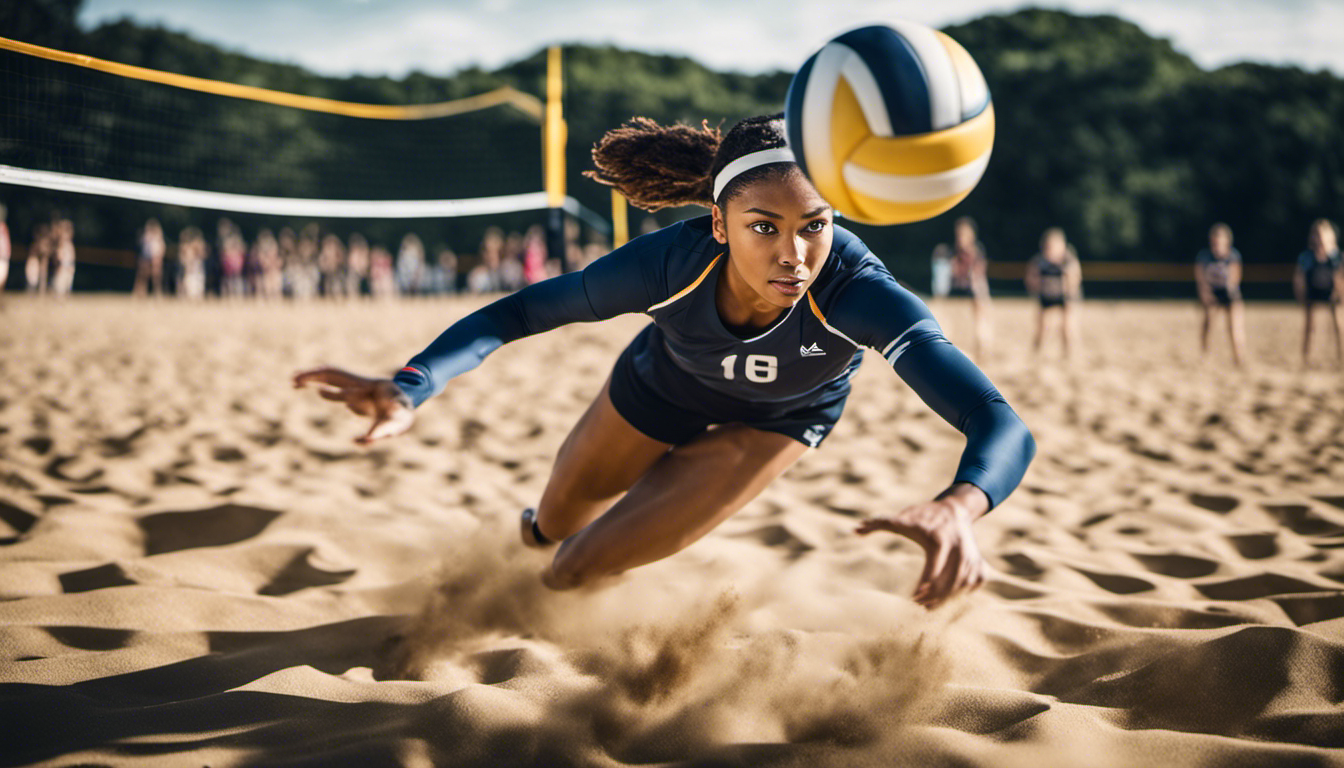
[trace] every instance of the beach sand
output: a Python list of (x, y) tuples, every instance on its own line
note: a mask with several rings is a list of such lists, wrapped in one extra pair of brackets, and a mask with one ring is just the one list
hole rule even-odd
[[(1038, 367), (1028, 353), (1032, 307), (1022, 300), (995, 303), (996, 353), (984, 366), (1036, 435), (1040, 451), (1019, 491), (975, 526), (994, 575), (980, 592), (928, 613), (909, 601), (923, 558), (915, 545), (890, 535), (852, 536), (858, 520), (931, 497), (950, 480), (963, 442), (871, 354), (836, 432), (724, 526), (682, 553), (593, 591), (551, 594), (537, 580), (546, 556), (518, 544), (517, 511), (539, 498), (558, 447), (643, 318), (569, 327), (507, 346), (420, 409), (412, 433), (365, 450), (351, 442), (364, 428), (358, 417), (289, 384), (293, 371), (326, 363), (386, 375), (480, 302), (462, 299), (350, 305), (199, 305), (92, 297), (47, 304), (10, 295), (0, 305), (0, 764), (182, 766), (832, 765), (1011, 766), (1344, 766), (1344, 380), (1322, 338), (1318, 368), (1299, 370), (1300, 311), (1288, 305), (1248, 306), (1249, 369), (1232, 369), (1222, 334), (1207, 361), (1197, 354), (1197, 311), (1192, 303), (1089, 303), (1083, 345), (1070, 367), (1052, 349)], [(938, 307), (954, 339), (965, 340), (968, 307), (954, 302)]]

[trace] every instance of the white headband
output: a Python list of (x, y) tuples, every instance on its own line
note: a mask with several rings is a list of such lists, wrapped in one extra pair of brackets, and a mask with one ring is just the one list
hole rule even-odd
[(789, 148), (781, 148), (761, 150), (744, 155), (726, 165), (715, 178), (713, 189), (713, 199), (717, 201), (724, 188), (736, 177), (753, 168), (772, 163), (787, 162), (796, 162), (796, 158)]

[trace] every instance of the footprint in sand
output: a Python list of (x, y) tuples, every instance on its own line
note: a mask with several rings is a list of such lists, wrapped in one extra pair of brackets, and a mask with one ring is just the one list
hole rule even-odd
[(69, 647), (89, 651), (108, 651), (126, 647), (137, 632), (132, 630), (78, 626), (46, 626), (41, 628), (57, 641)]
[(1306, 505), (1300, 504), (1261, 504), (1263, 508), (1272, 515), (1283, 525), (1299, 535), (1306, 536), (1330, 535), (1344, 530), (1340, 525), (1326, 519)]
[(306, 588), (339, 584), (356, 574), (356, 569), (333, 571), (325, 570), (312, 564), (311, 559), (316, 549), (307, 548), (300, 552), (265, 585), (258, 590), (258, 594), (269, 596), (283, 596)]
[(36, 524), (40, 517), (7, 502), (0, 501), (0, 520), (16, 535), (9, 537), (0, 537), (0, 544), (11, 544), (16, 542), (30, 529)]
[(1327, 591), (1327, 587), (1280, 574), (1270, 573), (1263, 573), (1246, 577), (1195, 585), (1196, 589), (1206, 597), (1217, 600), (1248, 600), (1286, 594)]
[(1312, 623), (1337, 619), (1344, 615), (1344, 592), (1296, 595), (1274, 598), (1274, 602), (1279, 605), (1294, 623), (1299, 626)]
[(1267, 533), (1230, 535), (1226, 538), (1232, 543), (1242, 557), (1248, 559), (1263, 559), (1273, 557), (1281, 551), (1277, 539), (1278, 533)]
[(1191, 493), (1188, 498), (1190, 503), (1207, 510), (1222, 514), (1229, 513), (1240, 505), (1240, 499), (1231, 496), (1219, 495), (1209, 495), (1197, 493)]
[(57, 577), (64, 593), (69, 594), (123, 586), (133, 585), (138, 583), (129, 577), (122, 566), (117, 563), (108, 563), (97, 567), (61, 574)]
[(1218, 562), (1206, 558), (1167, 553), (1169, 554), (1133, 554), (1132, 556), (1150, 571), (1157, 574), (1179, 578), (1196, 578), (1211, 575), (1221, 566)]
[(282, 513), (277, 511), (237, 504), (225, 504), (220, 506), (200, 510), (156, 513), (140, 518), (137, 522), (144, 533), (146, 554), (151, 555), (193, 548), (219, 546), (243, 541), (259, 534)]

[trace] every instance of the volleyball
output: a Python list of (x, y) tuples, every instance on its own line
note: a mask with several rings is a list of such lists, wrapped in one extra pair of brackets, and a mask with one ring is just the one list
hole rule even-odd
[(924, 220), (947, 211), (967, 196), (980, 179), (989, 161), (994, 135), (994, 115), (985, 79), (971, 56), (947, 34), (913, 22), (899, 21), (852, 30), (833, 39), (807, 60), (794, 77), (788, 91), (785, 114), (788, 142), (799, 164), (823, 197), (839, 212), (852, 219), (871, 224), (901, 224)]

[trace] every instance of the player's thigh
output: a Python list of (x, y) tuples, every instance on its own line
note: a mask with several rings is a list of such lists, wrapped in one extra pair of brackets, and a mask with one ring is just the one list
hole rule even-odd
[(744, 425), (729, 425), (705, 432), (686, 444), (677, 446), (658, 460), (611, 509), (565, 542), (557, 556), (556, 573), (580, 584), (590, 576), (616, 573), (669, 556), (702, 537), (751, 500), (806, 452), (809, 447), (783, 434), (755, 429)]
[(543, 513), (578, 501), (591, 502), (607, 500), (628, 490), (672, 446), (647, 436), (630, 425), (616, 410), (610, 398), (608, 381), (568, 435), (559, 452), (542, 501)]

